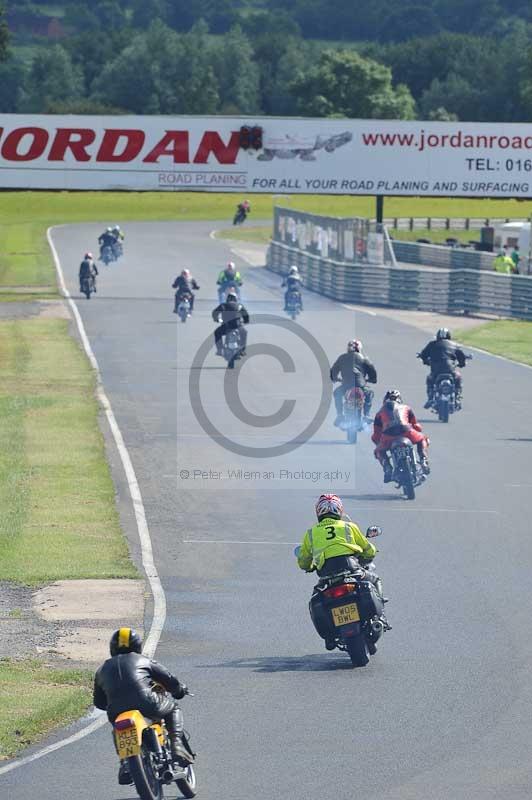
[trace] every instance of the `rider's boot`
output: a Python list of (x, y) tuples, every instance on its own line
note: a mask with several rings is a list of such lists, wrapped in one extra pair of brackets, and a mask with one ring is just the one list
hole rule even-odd
[(392, 481), (393, 477), (393, 469), (392, 465), (387, 458), (382, 464), (384, 472), (384, 483), (388, 483)]

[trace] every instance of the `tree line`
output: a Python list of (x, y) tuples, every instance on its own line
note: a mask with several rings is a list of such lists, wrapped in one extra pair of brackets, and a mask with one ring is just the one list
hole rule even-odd
[[(0, 112), (39, 113), (97, 113), (288, 115), (405, 119), (423, 118), (447, 120), (529, 121), (532, 114), (532, 23), (527, 22), (532, 10), (517, 0), (435, 0), (416, 7), (385, 0), (374, 0), (373, 5), (343, 0), (272, 0), (226, 0), (104, 0), (82, 6), (73, 2), (65, 6), (64, 22), (70, 33), (58, 43), (36, 49), (31, 61), (20, 57), (4, 17), (0, 15)], [(327, 20), (340, 20), (359, 7), (358, 29), (335, 24), (345, 38), (350, 30), (359, 40), (347, 43), (312, 39), (311, 21), (327, 7)], [(367, 21), (380, 8), (380, 24), (393, 22), (396, 35), (383, 35)], [(439, 24), (422, 30), (419, 21), (428, 10), (437, 17)], [(408, 21), (414, 8), (420, 13), (397, 40), (400, 26), (395, 14)], [(10, 2), (15, 10), (38, 8), (40, 3)], [(496, 10), (502, 14), (495, 23), (490, 15)], [(465, 32), (456, 30), (458, 17)]]

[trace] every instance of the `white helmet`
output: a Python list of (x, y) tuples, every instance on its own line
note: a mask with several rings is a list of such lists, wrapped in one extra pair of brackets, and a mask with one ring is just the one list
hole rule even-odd
[(119, 225), (115, 225), (112, 230), (115, 231), (120, 231), (120, 229)]
[(107, 227), (106, 231), (109, 233), (113, 233), (112, 232), (113, 229), (111, 227)]
[(299, 272), (298, 268), (296, 265), (292, 265), (289, 270), (289, 274), (294, 275), (298, 274)]
[(231, 261), (229, 262), (228, 263), (226, 269), (228, 271), (236, 271), (235, 264), (235, 263)]

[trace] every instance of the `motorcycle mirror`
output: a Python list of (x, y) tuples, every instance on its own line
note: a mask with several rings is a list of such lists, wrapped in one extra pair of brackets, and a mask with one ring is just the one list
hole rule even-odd
[(301, 546), (298, 545), (294, 550), (294, 556), (297, 558), (299, 558), (300, 553), (301, 549)]
[(382, 528), (379, 526), (371, 526), (367, 528), (366, 534), (366, 538), (374, 538), (381, 535), (382, 533)]

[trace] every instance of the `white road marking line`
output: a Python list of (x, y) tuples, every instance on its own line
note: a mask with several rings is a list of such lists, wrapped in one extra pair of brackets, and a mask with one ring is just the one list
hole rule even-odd
[(251, 541), (229, 540), (196, 540), (183, 540), (183, 543), (206, 544), (221, 544), (257, 545), (276, 545), (283, 544), (291, 546), (296, 546), (299, 542), (291, 542), (275, 540), (269, 541)]
[(377, 313), (370, 310), (362, 309), (358, 307), (353, 307), (355, 306), (343, 303), (341, 305), (348, 310), (362, 313), (367, 314), (374, 317), (376, 317), (379, 315)]
[(218, 231), (216, 230), (212, 230), (209, 234), (209, 238), (214, 239), (218, 238), (216, 236), (216, 235)]
[[(153, 595), (154, 607), (152, 624), (144, 645), (144, 653), (153, 657), (162, 632), (166, 617), (166, 600), (163, 588), (154, 563), (152, 544), (141, 493), (133, 466), (109, 400), (104, 390), (98, 363), (93, 352), (77, 307), (66, 286), (58, 254), (51, 236), (52, 228), (47, 229), (47, 238), (53, 256), (61, 292), (67, 301), (74, 316), (87, 357), (96, 373), (97, 383), (97, 397), (105, 412), (126, 476), (134, 510), (141, 547), (142, 563)], [(1, 775), (32, 762), (76, 742), (108, 723), (105, 712), (94, 710), (86, 719), (96, 718), (80, 731), (40, 750), (29, 756), (18, 759), (0, 768)]]

